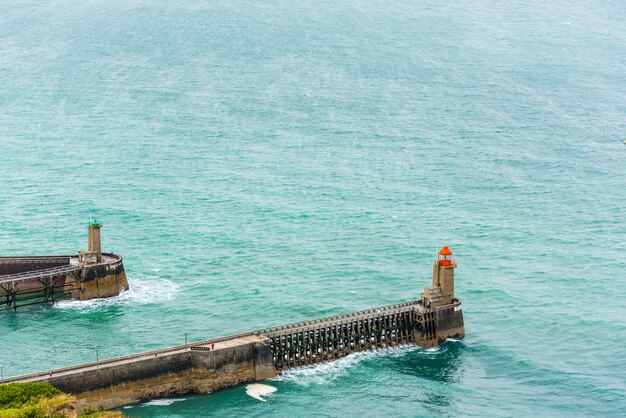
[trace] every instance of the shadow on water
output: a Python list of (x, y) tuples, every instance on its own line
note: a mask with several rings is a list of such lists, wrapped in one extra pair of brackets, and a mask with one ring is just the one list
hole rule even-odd
[(88, 301), (63, 300), (55, 304), (44, 304), (31, 306), (22, 308), (18, 308), (17, 313), (23, 310), (25, 315), (50, 318), (90, 317), (109, 318), (114, 318), (123, 314), (125, 310), (123, 305), (119, 305), (112, 303), (110, 299), (96, 299)]
[(12, 332), (22, 332), (30, 329), (34, 330), (48, 328), (43, 325), (51, 322), (57, 324), (66, 324), (71, 323), (73, 327), (86, 328), (91, 329), (115, 324), (124, 314), (124, 307), (120, 306), (107, 306), (101, 309), (88, 310), (68, 309), (60, 309), (50, 304), (41, 304), (37, 305), (18, 307), (17, 311), (9, 310), (0, 312), (1, 324), (0, 331), (9, 333)]
[(446, 383), (459, 381), (459, 370), (463, 363), (465, 354), (467, 350), (464, 344), (459, 341), (448, 341), (438, 347), (430, 349), (423, 349), (413, 350), (402, 356), (391, 358), (383, 358), (378, 360), (387, 364), (381, 365), (396, 372), (435, 382), (444, 382)]
[(418, 402), (432, 414), (437, 415), (449, 413), (448, 408), (454, 407), (457, 402), (457, 397), (453, 390), (450, 390), (451, 385), (459, 384), (462, 379), (462, 368), (467, 352), (467, 348), (461, 341), (448, 341), (436, 348), (414, 350), (399, 358), (395, 358), (386, 365), (382, 365), (399, 374), (405, 375), (417, 385), (422, 387), (421, 395), (417, 397)]

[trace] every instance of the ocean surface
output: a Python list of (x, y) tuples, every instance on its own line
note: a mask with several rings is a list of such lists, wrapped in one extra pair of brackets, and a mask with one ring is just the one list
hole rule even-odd
[(342, 416), (626, 416), (626, 144), (626, 4), (622, 1), (350, 1), (187, 1), (42, 0), (0, 2), (0, 255), (70, 254), (86, 247), (86, 225), (91, 216), (103, 221), (103, 247), (123, 255), (132, 290), (114, 299), (30, 307), (0, 314), (0, 361), (5, 377), (95, 360), (96, 347), (103, 359), (182, 343), (186, 332), (191, 341), (414, 299), (431, 280), (431, 263), (441, 245), (450, 245), (458, 261), (456, 290), (463, 302), (467, 337), (430, 350), (412, 349), (354, 355), (336, 363), (292, 372), (267, 384), (278, 389), (262, 402), (246, 394), (245, 385), (208, 395), (156, 400), (122, 409), (129, 417)]

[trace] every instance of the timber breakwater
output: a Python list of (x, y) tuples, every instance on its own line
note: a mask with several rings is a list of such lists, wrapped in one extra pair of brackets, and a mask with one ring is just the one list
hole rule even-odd
[(243, 383), (275, 377), (284, 370), (332, 361), (360, 351), (392, 349), (403, 345), (434, 346), (449, 338), (462, 338), (465, 334), (461, 303), (454, 295), (454, 270), (457, 266), (449, 249), (444, 246), (434, 264), (432, 285), (425, 288), (420, 299), (352, 313), (257, 330), (154, 351), (5, 379), (1, 383), (42, 381), (49, 383), (61, 390), (77, 397), (79, 409), (89, 406), (101, 409), (109, 409), (153, 398), (210, 392)]
[(116, 296), (129, 288), (121, 256), (110, 253), (102, 253), (100, 233), (101, 223), (94, 221), (89, 223), (88, 232), (88, 250), (80, 251), (77, 255), (0, 257), (0, 310), (15, 309), (19, 306), (24, 306), (42, 303), (53, 303), (57, 300), (66, 298), (84, 300)]

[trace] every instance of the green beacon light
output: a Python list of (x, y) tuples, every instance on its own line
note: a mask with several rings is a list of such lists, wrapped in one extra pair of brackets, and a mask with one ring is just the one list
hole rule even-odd
[(91, 219), (88, 225), (92, 227), (102, 227), (102, 222), (101, 222), (96, 219), (92, 220)]

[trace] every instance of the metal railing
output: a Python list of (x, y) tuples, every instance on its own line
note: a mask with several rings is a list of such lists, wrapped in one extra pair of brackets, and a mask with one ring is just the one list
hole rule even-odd
[(365, 317), (369, 315), (376, 315), (395, 311), (400, 312), (411, 309), (418, 301), (418, 300), (396, 304), (383, 306), (355, 312), (322, 318), (303, 322), (299, 322), (285, 325), (262, 329), (256, 331), (257, 335), (270, 335), (276, 333), (288, 332), (297, 329), (302, 329), (313, 326), (322, 326), (349, 319), (356, 319), (361, 317)]
[(67, 265), (63, 266), (55, 267), (31, 271), (0, 276), (0, 285), (13, 284), (45, 278), (66, 274), (82, 270), (82, 265)]

